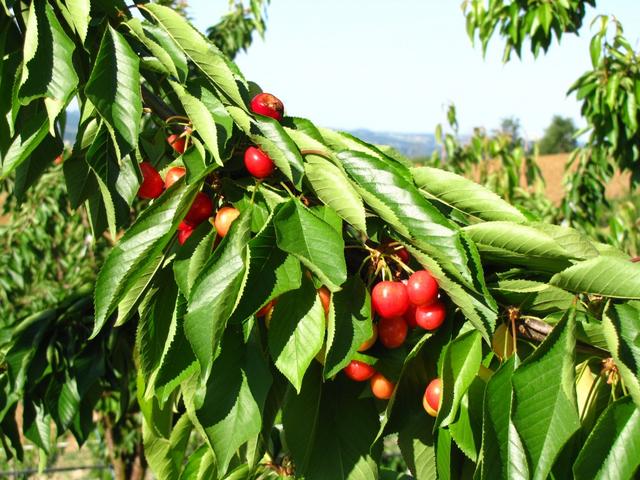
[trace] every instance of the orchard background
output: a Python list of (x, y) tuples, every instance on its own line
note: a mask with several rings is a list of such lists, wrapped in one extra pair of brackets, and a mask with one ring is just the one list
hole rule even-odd
[[(540, 143), (532, 147), (521, 138), (517, 121), (507, 120), (498, 132), (477, 129), (469, 139), (460, 134), (456, 108), (450, 105), (446, 123), (435, 130), (440, 147), (428, 158), (410, 159), (389, 148), (288, 115), (285, 91), (266, 95), (239, 70), (232, 58), (266, 28), (267, 2), (238, 3), (203, 36), (184, 17), (186, 2), (164, 1), (129, 4), (116, 0), (0, 0), (0, 144), (2, 188), (0, 306), (0, 438), (4, 451), (3, 470), (45, 469), (65, 463), (60, 444), (73, 438), (87, 454), (83, 461), (110, 465), (90, 475), (119, 478), (206, 479), (584, 478), (634, 478), (640, 462), (640, 281), (638, 222), (640, 59), (616, 18), (598, 16), (590, 46), (591, 68), (567, 89), (579, 99), (587, 127), (579, 144), (570, 121), (555, 118)], [(537, 56), (585, 28), (583, 21), (594, 0), (537, 1), (471, 0), (461, 6), (469, 37), (485, 49), (493, 36), (505, 40), (504, 61), (528, 48)], [(537, 154), (570, 150), (563, 195), (549, 199)], [(80, 122), (72, 145), (65, 147), (66, 113), (72, 100), (80, 108)], [(606, 195), (615, 175), (623, 195)]]

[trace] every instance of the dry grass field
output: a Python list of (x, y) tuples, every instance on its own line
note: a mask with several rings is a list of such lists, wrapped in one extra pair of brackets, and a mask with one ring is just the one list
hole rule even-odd
[[(545, 182), (547, 196), (555, 205), (559, 204), (564, 196), (563, 181), (565, 165), (569, 159), (570, 154), (555, 154), (551, 155), (540, 156), (537, 161), (541, 169)], [(606, 193), (608, 198), (615, 198), (627, 195), (629, 192), (629, 173), (621, 174), (617, 173), (607, 187)]]

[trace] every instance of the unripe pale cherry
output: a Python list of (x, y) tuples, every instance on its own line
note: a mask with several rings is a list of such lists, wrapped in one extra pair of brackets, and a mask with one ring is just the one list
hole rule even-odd
[(173, 167), (168, 170), (165, 176), (165, 188), (167, 189), (170, 187), (183, 176), (186, 174), (186, 169), (183, 167)]
[(370, 380), (371, 391), (376, 398), (384, 400), (388, 400), (392, 395), (395, 388), (395, 383), (389, 380), (380, 373), (375, 373)]
[(230, 206), (226, 206), (219, 209), (217, 213), (214, 221), (214, 225), (219, 236), (222, 237), (226, 236), (233, 222), (241, 213), (235, 208)]

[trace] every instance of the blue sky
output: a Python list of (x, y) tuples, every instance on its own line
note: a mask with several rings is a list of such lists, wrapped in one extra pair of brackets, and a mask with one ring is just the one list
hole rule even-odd
[[(553, 114), (572, 116), (579, 124), (579, 104), (565, 93), (569, 87), (590, 66), (588, 50), (590, 31), (587, 22), (580, 37), (567, 36), (546, 55), (534, 60), (528, 52), (522, 60), (515, 59), (504, 66), (501, 61), (503, 44), (493, 41), (484, 60), (479, 46), (473, 47), (465, 32), (465, 24), (458, 0), (272, 0), (268, 13), (268, 29), (264, 40), (257, 38), (247, 53), (240, 54), (236, 60), (246, 77), (283, 100), (288, 114), (308, 117), (320, 125), (346, 129), (364, 128), (400, 132), (432, 132), (437, 124), (444, 121), (446, 105), (450, 102), (456, 103), (462, 132), (469, 132), (475, 126), (497, 127), (503, 117), (514, 116), (520, 118), (527, 137), (534, 138), (542, 134)], [(627, 36), (635, 47), (639, 47), (640, 27), (640, 2), (636, 0), (600, 0), (597, 12), (616, 15), (623, 23)], [(215, 22), (228, 6), (227, 0), (190, 0), (190, 14), (197, 27), (203, 30)], [(591, 8), (589, 21), (596, 13)]]

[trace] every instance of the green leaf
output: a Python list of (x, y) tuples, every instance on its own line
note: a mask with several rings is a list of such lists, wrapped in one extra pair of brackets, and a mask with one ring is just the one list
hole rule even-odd
[(437, 478), (436, 467), (436, 460), (433, 430), (433, 421), (428, 418), (424, 415), (420, 415), (416, 420), (409, 423), (408, 427), (400, 431), (398, 435), (398, 444), (404, 460), (410, 470), (418, 480), (425, 480)]
[(449, 221), (419, 193), (416, 187), (393, 169), (391, 169), (380, 159), (359, 152), (342, 152), (338, 156), (348, 174), (356, 184), (363, 198), (383, 219), (389, 223), (401, 234), (412, 239), (416, 245), (438, 261), (446, 270), (472, 285), (473, 281), (471, 273), (467, 265), (468, 260), (457, 231)]
[(141, 83), (139, 71), (139, 59), (124, 37), (110, 26), (105, 32), (90, 76), (85, 87), (85, 92), (102, 117), (118, 134), (125, 143), (124, 148), (121, 144), (121, 157), (137, 146), (142, 114)]
[(305, 170), (302, 157), (296, 145), (286, 132), (279, 122), (274, 119), (267, 117), (259, 116), (254, 120), (261, 134), (250, 133), (251, 139), (255, 143), (270, 157), (278, 168), (297, 188), (301, 188)]
[(346, 221), (362, 232), (366, 232), (365, 210), (361, 198), (347, 179), (341, 170), (328, 161), (316, 155), (307, 155), (305, 165), (305, 173), (318, 197), (327, 205), (332, 208)]
[(512, 305), (517, 305), (522, 311), (530, 313), (532, 312), (551, 313), (560, 310), (568, 310), (573, 304), (575, 300), (575, 295), (557, 287), (545, 283), (528, 280), (499, 280), (495, 286), (491, 286), (490, 290), (499, 300)]
[(312, 282), (305, 276), (299, 289), (291, 291), (280, 296), (273, 312), (268, 336), (270, 352), (276, 366), (299, 392), (303, 381), (304, 375), (314, 358), (322, 348), (325, 334), (325, 316), (321, 301)]
[[(131, 18), (126, 22), (133, 33), (144, 45), (162, 66), (162, 72), (184, 81), (186, 76), (183, 71), (179, 72), (175, 64), (171, 55), (167, 52), (163, 46), (156, 42), (152, 34), (147, 35), (142, 23), (138, 18)], [(155, 32), (161, 32), (169, 42), (174, 42), (165, 34), (167, 33), (157, 28)], [(184, 65), (186, 69), (186, 59), (183, 55)]]
[(615, 298), (640, 299), (640, 263), (633, 263), (626, 259), (610, 256), (600, 256), (576, 264), (558, 273), (552, 277), (549, 283), (556, 286), (572, 292), (595, 294)]
[(250, 257), (249, 270), (246, 283), (250, 288), (244, 290), (240, 301), (230, 320), (233, 324), (241, 322), (255, 313), (269, 301), (289, 291), (298, 289), (301, 285), (302, 272), (299, 261), (294, 257), (285, 253), (277, 247), (275, 229), (272, 221), (269, 221), (262, 231), (249, 242), (249, 252)]
[(573, 472), (577, 480), (596, 479), (632, 479), (640, 466), (640, 437), (638, 433), (640, 429), (640, 410), (630, 397), (624, 397), (610, 405), (600, 417), (595, 427), (587, 439), (573, 467)]
[(173, 269), (178, 286), (185, 297), (189, 296), (194, 283), (211, 254), (214, 246), (217, 234), (209, 222), (203, 222), (192, 234), (178, 251), (173, 263)]
[(90, 0), (66, 0), (66, 6), (71, 16), (74, 28), (78, 34), (83, 44), (85, 42), (88, 31), (89, 21), (91, 17), (90, 12), (91, 5), (90, 4)]
[(277, 243), (280, 249), (293, 255), (308, 268), (332, 291), (337, 291), (345, 281), (347, 276), (344, 252), (344, 241), (341, 234), (337, 232), (328, 224), (312, 213), (297, 200), (291, 200), (278, 209), (274, 217), (274, 221)]
[(223, 332), (239, 298), (248, 261), (246, 249), (250, 231), (251, 209), (244, 211), (233, 223), (227, 235), (202, 270), (190, 292), (188, 313), (185, 319), (185, 332), (201, 367), (201, 375), (203, 379), (208, 378), (218, 344), (222, 337)]
[(474, 330), (466, 333), (455, 339), (447, 346), (442, 364), (440, 377), (442, 382), (442, 396), (436, 424), (441, 428), (453, 423), (463, 396), (472, 383), (479, 370), (482, 357), (482, 345), (480, 332)]
[(236, 78), (228, 62), (218, 48), (210, 42), (185, 19), (179, 13), (168, 7), (149, 3), (140, 8), (149, 13), (170, 36), (182, 50), (185, 54), (211, 82), (223, 91), (232, 103), (246, 110), (245, 103), (240, 93)]
[(44, 139), (47, 135), (48, 131), (48, 122), (46, 113), (42, 110), (37, 113), (28, 117), (23, 125), (16, 129), (16, 133), (2, 159), (2, 167), (0, 179), (5, 179), (15, 169), (26, 160)]
[(239, 447), (260, 433), (262, 424), (262, 412), (272, 380), (268, 365), (261, 352), (261, 347), (254, 335), (247, 346), (243, 344), (241, 332), (228, 331), (222, 340), (220, 352), (213, 365), (210, 379), (207, 385), (202, 405), (196, 412), (199, 422), (204, 429), (215, 454), (217, 462), (218, 478), (222, 478), (227, 469), (232, 458)]
[(377, 432), (379, 423), (377, 412), (371, 399), (358, 399), (359, 385), (340, 376), (335, 381), (323, 384), (320, 365), (314, 365), (306, 375), (302, 389), (297, 396), (291, 389), (283, 405), (282, 418), (286, 443), (290, 450), (296, 466), (296, 474), (308, 480), (369, 480), (377, 477), (376, 461), (371, 452), (371, 446)]
[(183, 471), (180, 476), (180, 480), (207, 480), (215, 477), (216, 472), (215, 463), (215, 459), (212, 451), (208, 445), (204, 444), (197, 449), (188, 459)]
[(168, 336), (168, 340), (160, 363), (160, 367), (155, 374), (154, 380), (153, 389), (148, 388), (149, 391), (153, 391), (161, 403), (165, 403), (169, 396), (180, 383), (198, 371), (198, 363), (187, 339), (184, 330), (184, 320), (183, 316), (186, 309), (186, 302), (181, 296), (174, 315), (172, 315)]
[(111, 237), (116, 238), (118, 228), (124, 224), (129, 220), (129, 205), (117, 189), (117, 183), (121, 170), (117, 156), (117, 147), (113, 141), (106, 127), (102, 126), (98, 132), (93, 142), (86, 153), (86, 160), (91, 169), (95, 174), (105, 207)]
[(37, 98), (43, 98), (49, 117), (49, 132), (54, 135), (54, 122), (58, 115), (67, 105), (78, 84), (78, 78), (72, 59), (75, 46), (72, 40), (67, 36), (59, 22), (50, 4), (45, 2), (33, 2), (30, 7), (29, 18), (25, 35), (23, 70), (18, 95), (22, 104), (26, 105)]
[(486, 387), (483, 406), (482, 462), (481, 469), (481, 479), (491, 480), (497, 478), (528, 479), (529, 477), (526, 455), (519, 435), (511, 419), (513, 396), (511, 381), (513, 373), (516, 367), (516, 357), (512, 356), (493, 374)]
[(637, 321), (640, 316), (640, 306), (636, 301), (625, 304), (609, 304), (602, 317), (602, 327), (607, 346), (613, 358), (625, 385), (636, 405), (640, 406), (640, 326)]
[(551, 236), (532, 226), (502, 221), (476, 223), (463, 229), (476, 244), (482, 256), (492, 261), (512, 263), (546, 271), (556, 272), (570, 265), (571, 255), (558, 244)]
[(371, 304), (370, 295), (365, 285), (357, 275), (349, 278), (340, 291), (332, 294), (329, 314), (327, 320), (327, 334), (324, 376), (328, 379), (334, 376), (350, 362), (360, 346), (373, 335)]
[(139, 353), (139, 364), (141, 373), (145, 379), (149, 379), (155, 370), (160, 367), (164, 353), (175, 332), (171, 332), (172, 326), (175, 328), (174, 316), (176, 311), (176, 303), (178, 299), (178, 287), (171, 277), (171, 269), (164, 269), (159, 277), (153, 292), (148, 296), (152, 297), (142, 306), (136, 336), (136, 346)]
[(576, 431), (580, 429), (574, 381), (575, 373), (574, 363), (575, 349), (575, 310), (566, 313), (562, 321), (556, 325), (548, 337), (522, 364), (513, 374), (512, 381), (514, 393), (512, 419), (527, 454), (532, 479), (546, 479), (559, 453)]
[(521, 212), (488, 189), (468, 179), (454, 173), (431, 167), (420, 167), (412, 169), (412, 174), (417, 186), (428, 195), (449, 206), (476, 218), (488, 221), (502, 220), (516, 222), (526, 222), (526, 218)]
[(156, 258), (164, 249), (171, 239), (179, 223), (190, 206), (196, 193), (196, 188), (192, 185), (187, 188), (175, 189), (165, 193), (143, 212), (111, 251), (97, 277), (95, 292), (95, 322), (92, 337), (96, 336), (103, 326), (107, 319), (127, 293), (145, 271), (145, 267)]
[(476, 376), (460, 401), (458, 414), (455, 422), (449, 425), (449, 430), (454, 441), (463, 453), (473, 462), (477, 463), (480, 450), (482, 434), (482, 420), (483, 416), (482, 407), (482, 403), (485, 387), (485, 382)]
[[(222, 167), (223, 163), (219, 149), (219, 136), (215, 118), (205, 104), (196, 97), (190, 94), (183, 86), (176, 82), (170, 81), (171, 86), (180, 100), (184, 108), (187, 115), (195, 128), (195, 130), (202, 138), (207, 148), (213, 156), (215, 161)], [(209, 101), (216, 98), (212, 95), (209, 95)]]
[(192, 430), (192, 425), (187, 414), (183, 414), (173, 427), (169, 438), (154, 435), (152, 430), (144, 420), (142, 431), (143, 434), (145, 458), (148, 462), (154, 474), (160, 478), (173, 479), (177, 479), (181, 471), (185, 456), (189, 438)]
[(480, 332), (487, 343), (491, 343), (490, 335), (495, 328), (497, 317), (497, 307), (495, 307), (493, 301), (488, 301), (488, 296), (482, 296), (461, 285), (448, 277), (440, 267), (438, 263), (423, 252), (410, 246), (405, 246), (411, 255), (426, 269), (434, 276), (438, 282), (439, 286), (448, 296), (453, 303), (460, 309), (467, 319), (469, 319), (476, 329)]

